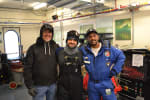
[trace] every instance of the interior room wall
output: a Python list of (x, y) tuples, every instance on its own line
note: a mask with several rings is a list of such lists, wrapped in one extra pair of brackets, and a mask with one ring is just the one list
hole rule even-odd
[[(149, 35), (150, 30), (149, 25), (148, 26), (150, 19), (150, 15), (149, 10), (150, 12), (150, 7), (148, 6), (144, 7), (143, 7), (136, 11), (132, 13), (127, 9), (122, 11), (118, 11), (104, 14), (102, 14), (90, 17), (80, 18), (70, 20), (66, 21), (63, 21), (63, 33), (64, 37), (63, 39), (65, 40), (66, 33), (68, 30), (75, 29), (78, 31), (80, 30), (80, 25), (85, 24), (93, 23), (94, 24), (94, 28), (96, 28), (96, 19), (99, 18), (103, 18), (109, 16), (109, 17), (113, 17), (113, 34), (114, 38), (113, 41), (113, 45), (119, 44), (118, 45), (122, 48), (142, 48), (149, 47), (150, 43), (150, 38), (149, 40), (150, 34)], [(131, 31), (131, 40), (115, 40), (115, 20), (123, 19), (127, 19), (125, 18), (131, 18), (131, 22), (132, 26)], [(65, 41), (62, 42), (65, 44)], [(133, 39), (132, 37), (133, 35)]]
[[(43, 12), (28, 10), (23, 10), (9, 9), (5, 9), (1, 8), (0, 11), (0, 32), (2, 32), (2, 37), (1, 35), (2, 43), (0, 43), (0, 49), (2, 52), (6, 52), (4, 50), (4, 41), (3, 37), (4, 39), (3, 27), (19, 27), (20, 29), (20, 33), (19, 33), (21, 37), (21, 43), (23, 46), (23, 51), (26, 51), (30, 45), (34, 43), (36, 40), (36, 39), (39, 35), (40, 26), (41, 26), (40, 22), (44, 22), (42, 21), (46, 20), (46, 15), (44, 11)], [(21, 23), (23, 24), (18, 24)], [(33, 23), (35, 24), (32, 24)]]
[(0, 20), (1, 18), (0, 22), (43, 22), (41, 21), (45, 20), (46, 16), (46, 11), (40, 11), (26, 10), (11, 9), (5, 9), (7, 8), (3, 9), (5, 8), (0, 8)]
[(143, 47), (143, 48), (145, 47), (149, 48), (150, 46), (150, 28), (149, 24), (150, 20), (150, 7), (145, 8), (147, 9), (143, 8), (139, 9), (139, 11), (134, 14), (134, 19), (135, 31), (134, 31), (135, 33), (134, 38), (135, 42), (135, 46), (138, 48)]
[[(23, 25), (17, 26), (19, 25), (15, 26), (17, 25), (12, 26), (15, 28), (15, 27), (19, 27), (20, 29), (20, 33), (19, 33), (21, 41), (21, 43), (23, 46), (23, 51), (26, 52), (30, 45), (36, 42), (37, 37), (39, 36), (40, 30), (40, 25)], [(3, 37), (4, 39), (4, 34), (3, 34), (2, 35), (2, 43), (0, 43), (0, 50), (3, 52), (5, 52), (4, 47), (4, 41)], [(11, 26), (0, 26), (1, 32), (4, 33), (3, 32), (2, 28), (5, 27), (13, 27)]]
[(21, 42), (23, 45), (23, 51), (26, 52), (30, 45), (36, 42), (37, 37), (39, 37), (40, 31), (40, 26), (39, 25), (36, 25), (32, 26), (22, 26), (21, 29), (20, 33), (21, 35)]
[[(108, 17), (112, 17), (113, 19), (113, 32), (114, 36), (113, 45), (117, 44), (121, 47), (125, 46), (128, 48), (132, 47), (135, 48), (141, 48), (150, 47), (150, 38), (149, 40), (150, 34), (149, 35), (150, 31), (149, 25), (150, 19), (150, 6), (145, 6), (147, 7), (143, 7), (133, 13), (129, 12), (130, 11), (126, 9), (126, 10), (114, 12), (103, 14), (96, 15), (88, 17), (85, 17), (68, 20), (55, 23), (49, 23), (51, 24), (58, 29), (60, 29), (62, 36), (62, 46), (65, 46), (66, 33), (70, 30), (77, 30), (80, 34), (80, 25), (93, 24), (95, 29), (96, 27), (96, 19)], [(0, 17), (1, 21), (0, 22), (19, 22), (38, 23), (44, 21), (52, 21), (51, 17), (49, 17), (53, 15), (50, 11), (45, 14), (44, 13), (40, 14), (36, 13), (38, 12), (27, 11), (23, 11), (17, 10), (15, 13), (15, 10), (10, 11), (5, 9), (0, 9)], [(43, 24), (24, 24), (19, 25), (17, 24), (11, 25), (3, 23), (1, 23), (0, 26), (0, 32), (2, 32), (2, 37), (1, 35), (2, 40), (3, 40), (3, 32), (2, 28), (5, 27), (20, 27), (20, 30), (21, 42), (23, 46), (23, 51), (27, 51), (30, 45), (36, 42), (36, 38), (39, 36), (40, 26)], [(126, 18), (134, 18), (132, 19), (133, 23), (132, 30), (133, 33), (132, 34), (134, 35), (133, 40), (127, 41), (121, 40), (123, 41), (116, 41), (115, 38), (115, 20), (121, 19), (125, 19)], [(3, 53), (4, 51), (4, 46), (3, 41), (0, 44), (0, 49)]]

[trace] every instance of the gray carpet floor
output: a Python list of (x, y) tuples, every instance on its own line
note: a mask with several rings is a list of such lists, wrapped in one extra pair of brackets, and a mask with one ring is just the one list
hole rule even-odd
[(25, 86), (19, 87), (15, 89), (11, 89), (10, 90), (9, 85), (0, 85), (0, 100), (32, 100), (32, 98), (27, 92), (27, 88)]

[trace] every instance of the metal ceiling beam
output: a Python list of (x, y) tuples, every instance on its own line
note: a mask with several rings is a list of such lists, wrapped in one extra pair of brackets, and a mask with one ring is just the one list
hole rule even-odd
[(104, 4), (98, 4), (100, 5), (89, 6), (91, 7), (86, 7), (79, 9), (78, 10), (82, 11), (80, 10), (84, 11), (82, 10), (88, 10), (86, 9), (94, 11), (92, 10), (96, 9), (94, 10), (102, 9), (103, 6), (104, 8)]
[(89, 4), (90, 3), (83, 3), (85, 4), (81, 4), (73, 7), (70, 9), (75, 9), (83, 7)]
[(49, 4), (47, 5), (52, 5), (58, 2), (62, 1), (63, 0), (51, 0), (47, 2)]
[(66, 5), (70, 4), (77, 1), (78, 0), (71, 0), (69, 1), (56, 6), (57, 7), (62, 7)]

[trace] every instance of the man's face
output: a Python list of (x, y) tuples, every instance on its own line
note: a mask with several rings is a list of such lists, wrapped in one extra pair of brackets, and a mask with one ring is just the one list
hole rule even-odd
[(68, 47), (73, 48), (75, 48), (77, 45), (77, 41), (74, 39), (68, 39), (67, 42)]
[(52, 32), (49, 32), (49, 30), (45, 30), (42, 35), (42, 39), (46, 42), (49, 42), (52, 38)]
[(87, 38), (88, 42), (91, 46), (96, 46), (99, 40), (99, 36), (97, 34), (93, 33), (89, 34)]

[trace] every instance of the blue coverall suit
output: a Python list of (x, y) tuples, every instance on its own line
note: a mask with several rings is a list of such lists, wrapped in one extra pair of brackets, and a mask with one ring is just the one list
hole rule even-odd
[[(94, 55), (89, 45), (80, 48), (81, 52), (82, 50), (84, 62), (87, 70), (89, 74), (88, 89), (88, 94), (89, 100), (100, 100), (101, 95), (103, 98), (103, 100), (117, 100), (115, 95), (114, 92), (114, 88), (113, 84), (111, 80), (111, 77), (116, 75), (120, 72), (121, 72), (123, 64), (124, 64), (125, 58), (125, 57), (122, 51), (112, 46), (109, 48), (105, 48), (107, 47), (102, 46), (96, 57)], [(113, 66), (111, 70), (110, 69), (111, 66)]]

